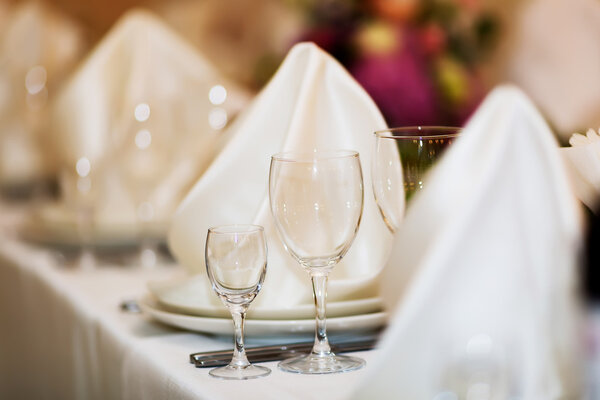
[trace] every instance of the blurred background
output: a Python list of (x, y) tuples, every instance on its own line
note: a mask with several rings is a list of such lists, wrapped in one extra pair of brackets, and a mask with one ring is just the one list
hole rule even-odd
[[(576, 131), (600, 124), (600, 95), (591, 93), (590, 87), (599, 80), (600, 58), (594, 38), (599, 36), (600, 6), (593, 0), (296, 0), (178, 0), (174, 1), (122, 0), (97, 1), (48, 0), (36, 2), (61, 21), (69, 21), (77, 32), (76, 43), (65, 43), (66, 34), (59, 47), (80, 46), (58, 71), (48, 71), (49, 75), (64, 74), (99, 41), (127, 10), (137, 7), (149, 8), (196, 47), (223, 73), (254, 91), (259, 90), (272, 75), (290, 47), (296, 42), (304, 40), (314, 41), (337, 58), (373, 97), (391, 126), (422, 124), (458, 125), (463, 123), (489, 89), (500, 81), (512, 81), (523, 87), (549, 117), (561, 139)], [(22, 9), (32, 1), (0, 0), (0, 33), (5, 40), (17, 30), (16, 21), (24, 18)], [(35, 32), (30, 32), (31, 40), (24, 39), (18, 52), (35, 43)], [(14, 57), (16, 49), (5, 49), (1, 57)], [(58, 81), (60, 76), (49, 76), (48, 82)]]
[[(121, 17), (134, 8), (147, 9), (194, 48), (230, 85), (241, 100), (232, 108), (236, 113), (268, 82), (291, 47), (299, 41), (312, 41), (334, 56), (370, 94), (391, 127), (414, 125), (462, 126), (487, 93), (500, 82), (512, 82), (520, 86), (538, 106), (555, 132), (558, 142), (565, 146), (571, 134), (600, 127), (600, 3), (596, 0), (198, 0), (157, 1), (153, 0), (0, 0), (0, 186), (3, 192), (17, 193), (39, 188), (39, 182), (47, 183), (58, 191), (61, 145), (60, 133), (49, 119), (53, 104), (64, 83), (89, 60)], [(79, 174), (77, 191), (86, 191), (81, 179), (89, 176), (91, 158), (82, 151), (68, 166)], [(204, 166), (191, 167), (172, 202), (170, 212), (211, 159), (207, 159)], [(235, 118), (221, 118), (209, 127), (218, 131)], [(137, 147), (144, 148), (144, 135), (135, 137)], [(193, 153), (175, 157), (193, 159)], [(118, 198), (114, 190), (109, 198)]]

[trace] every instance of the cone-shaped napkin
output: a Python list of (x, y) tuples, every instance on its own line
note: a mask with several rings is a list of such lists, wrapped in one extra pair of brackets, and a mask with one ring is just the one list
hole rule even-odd
[(475, 398), (498, 399), (580, 399), (579, 385), (576, 289), (576, 266), (581, 234), (581, 223), (579, 206), (571, 191), (555, 140), (544, 120), (523, 93), (514, 87), (506, 86), (493, 91), (464, 129), (463, 133), (429, 175), (427, 187), (415, 197), (395, 240), (391, 256), (382, 275), (384, 301), (396, 309), (381, 345), (378, 357), (355, 398), (402, 399), (452, 399)]
[(313, 303), (309, 277), (298, 264), (285, 250), (274, 225), (270, 211), (268, 193), (268, 176), (271, 155), (281, 151), (310, 151), (314, 149), (351, 149), (359, 151), (363, 168), (365, 195), (364, 215), (356, 238), (345, 258), (334, 268), (330, 278), (328, 302), (376, 296), (376, 279), (387, 257), (391, 238), (374, 202), (370, 180), (370, 159), (374, 141), (372, 132), (387, 126), (376, 106), (366, 93), (337, 61), (313, 44), (301, 43), (292, 49), (271, 81), (235, 123), (230, 141), (188, 195), (175, 214), (169, 236), (169, 245), (176, 258), (192, 272), (199, 275), (184, 283), (159, 291), (167, 297), (187, 292), (190, 304), (219, 304), (209, 285), (205, 270), (204, 251), (207, 229), (211, 226), (224, 224), (251, 223), (264, 225), (269, 248), (268, 269), (264, 286), (252, 307), (292, 308), (297, 305)]
[(152, 191), (147, 197), (154, 203), (156, 215), (167, 218), (194, 181), (215, 156), (226, 137), (221, 131), (227, 122), (247, 102), (247, 94), (225, 78), (199, 53), (151, 13), (141, 10), (134, 10), (126, 14), (102, 40), (66, 84), (53, 108), (53, 131), (57, 135), (56, 150), (64, 166), (74, 172), (78, 161), (85, 157), (88, 168), (84, 168), (101, 187), (97, 202), (99, 219), (126, 220), (139, 190)]
[(569, 141), (572, 147), (566, 147), (560, 149), (562, 155), (567, 163), (575, 192), (578, 198), (589, 208), (596, 213), (600, 202), (600, 135), (590, 129), (585, 136), (576, 133), (571, 137)]
[(47, 129), (47, 104), (52, 99), (66, 74), (70, 72), (83, 53), (85, 46), (81, 30), (76, 23), (47, 4), (37, 1), (32, 1), (19, 4), (10, 9), (0, 3), (0, 183), (13, 184), (26, 183), (34, 180), (51, 176), (54, 168), (46, 145), (51, 142)]

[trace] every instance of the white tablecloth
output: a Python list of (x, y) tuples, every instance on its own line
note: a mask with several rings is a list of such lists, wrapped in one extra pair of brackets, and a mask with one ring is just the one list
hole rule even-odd
[[(155, 279), (166, 279), (182, 272), (175, 266), (145, 269), (103, 264), (93, 270), (67, 268), (55, 258), (51, 251), (24, 243), (7, 233), (13, 223), (5, 224), (6, 209), (0, 208), (0, 399), (232, 399), (236, 398), (259, 399), (342, 399), (348, 397), (368, 369), (374, 367), (372, 361), (377, 351), (356, 353), (368, 361), (365, 369), (349, 373), (317, 376), (290, 374), (279, 371), (275, 362), (264, 363), (274, 371), (269, 377), (247, 381), (224, 381), (210, 377), (207, 369), (197, 369), (187, 362), (191, 352), (232, 348), (232, 338), (211, 336), (174, 329), (160, 324), (140, 314), (127, 313), (120, 310), (120, 303), (124, 300), (139, 298), (146, 293), (146, 282)], [(600, 399), (600, 308), (596, 307), (588, 316), (587, 330), (589, 399)], [(257, 339), (248, 339), (247, 346), (258, 343)]]
[[(247, 381), (224, 381), (210, 377), (207, 369), (197, 369), (187, 362), (191, 352), (232, 348), (232, 338), (205, 335), (173, 329), (153, 321), (142, 315), (123, 312), (118, 305), (124, 300), (139, 297), (145, 293), (147, 280), (168, 278), (178, 273), (177, 266), (168, 266), (150, 270), (103, 265), (93, 270), (78, 270), (61, 266), (49, 251), (26, 244), (0, 234), (0, 399), (222, 399), (245, 398), (278, 399), (345, 398), (353, 390), (364, 370), (344, 374), (309, 376), (285, 373), (278, 370), (275, 362), (264, 363), (274, 371), (266, 378)], [(375, 352), (361, 352), (360, 356), (369, 362)]]

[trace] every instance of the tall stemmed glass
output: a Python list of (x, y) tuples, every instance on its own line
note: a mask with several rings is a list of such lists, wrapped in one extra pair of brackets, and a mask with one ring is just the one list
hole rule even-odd
[(86, 156), (79, 158), (74, 166), (62, 166), (59, 175), (59, 180), (62, 194), (62, 198), (68, 208), (74, 210), (76, 219), (76, 229), (74, 235), (79, 245), (79, 257), (74, 261), (73, 266), (86, 269), (95, 267), (97, 263), (96, 255), (94, 249), (94, 227), (95, 213), (98, 199), (101, 191), (99, 181), (103, 178), (102, 157), (96, 157), (93, 164)]
[(209, 374), (217, 378), (241, 380), (256, 378), (269, 375), (271, 370), (265, 367), (249, 364), (244, 348), (244, 322), (247, 309), (261, 289), (266, 274), (267, 258), (267, 247), (263, 227), (254, 225), (231, 225), (209, 228), (207, 237), (205, 251), (205, 256), (207, 272), (213, 288), (232, 315), (234, 326), (234, 350), (231, 362), (226, 366), (211, 370)]
[(362, 359), (353, 357), (336, 355), (331, 351), (326, 331), (326, 301), (328, 274), (347, 252), (353, 242), (360, 223), (363, 207), (363, 180), (359, 156), (358, 152), (346, 150), (335, 150), (309, 153), (280, 153), (272, 156), (269, 179), (269, 191), (271, 210), (277, 227), (286, 249), (311, 276), (316, 312), (316, 329), (315, 342), (311, 353), (283, 361), (278, 365), (284, 371), (309, 374), (322, 374), (349, 371), (361, 368), (366, 363)]
[(139, 244), (139, 253), (136, 262), (143, 267), (153, 267), (159, 263), (159, 254), (158, 247), (160, 240), (157, 230), (158, 225), (158, 215), (157, 205), (153, 199), (153, 194), (159, 185), (168, 175), (172, 167), (178, 160), (183, 140), (175, 140), (175, 113), (169, 108), (151, 107), (150, 103), (141, 102), (134, 107), (133, 118), (127, 118), (123, 128), (118, 131), (118, 155), (116, 159), (119, 166), (119, 172), (124, 177), (135, 205), (135, 213)]

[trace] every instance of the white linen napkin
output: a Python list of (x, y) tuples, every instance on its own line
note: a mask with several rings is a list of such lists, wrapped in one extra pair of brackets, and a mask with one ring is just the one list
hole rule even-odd
[(39, 1), (23, 2), (12, 7), (0, 4), (0, 183), (9, 184), (23, 184), (51, 176), (54, 169), (53, 161), (46, 149), (50, 139), (47, 130), (47, 105), (67, 74), (83, 54), (86, 46), (80, 27), (72, 20), (47, 4)]
[(575, 192), (578, 198), (589, 208), (597, 213), (600, 200), (600, 136), (590, 128), (585, 136), (577, 133), (573, 134), (569, 141), (572, 147), (564, 147), (560, 149), (562, 155), (567, 165)]
[[(313, 303), (309, 277), (298, 264), (285, 250), (274, 225), (270, 211), (268, 193), (268, 180), (270, 156), (281, 151), (344, 148), (359, 151), (363, 168), (365, 195), (364, 215), (356, 238), (346, 257), (334, 268), (329, 280), (328, 302), (377, 296), (376, 280), (388, 254), (391, 236), (378, 212), (371, 189), (370, 174), (370, 162), (375, 130), (385, 128), (384, 119), (370, 97), (338, 62), (312, 43), (302, 43), (293, 47), (271, 81), (232, 126), (232, 135), (228, 144), (186, 197), (174, 216), (169, 236), (169, 245), (178, 261), (198, 276), (183, 285), (194, 285), (199, 298), (206, 302), (218, 302), (209, 285), (205, 270), (204, 251), (207, 229), (211, 226), (224, 224), (251, 223), (264, 225), (268, 243), (268, 270), (262, 292), (254, 302), (255, 306), (270, 305), (275, 308), (290, 308), (296, 305)], [(181, 286), (173, 286), (172, 291), (181, 290)]]
[[(103, 173), (95, 182), (100, 185), (97, 214), (97, 220), (127, 221), (132, 219), (131, 211), (140, 179), (156, 179), (148, 197), (153, 204), (157, 220), (167, 219), (195, 180), (213, 159), (226, 139), (222, 131), (227, 122), (245, 105), (249, 98), (248, 93), (224, 77), (199, 53), (151, 13), (143, 10), (133, 10), (124, 15), (94, 49), (67, 82), (58, 97), (53, 109), (53, 131), (56, 136), (56, 151), (63, 166), (73, 171), (79, 160), (85, 157), (92, 172), (99, 170)], [(135, 155), (136, 147), (148, 147), (147, 153), (153, 162), (132, 163), (141, 160), (144, 155)], [(124, 160), (133, 164), (120, 163)]]
[(580, 208), (572, 193), (552, 132), (535, 108), (521, 91), (514, 87), (504, 86), (494, 90), (466, 126), (461, 136), (431, 171), (427, 187), (414, 198), (395, 240), (391, 256), (382, 275), (383, 300), (395, 311), (380, 346), (380, 351), (355, 398), (402, 399), (453, 399), (474, 398), (497, 399), (535, 399), (580, 398), (579, 339), (577, 331), (576, 268), (582, 229)]

